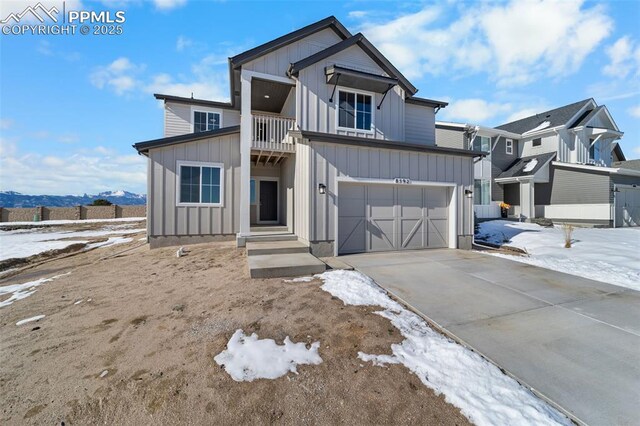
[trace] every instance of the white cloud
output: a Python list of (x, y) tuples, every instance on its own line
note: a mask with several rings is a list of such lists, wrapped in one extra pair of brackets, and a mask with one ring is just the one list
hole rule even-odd
[[(368, 20), (369, 14), (363, 18), (361, 28), (364, 34), (409, 77), (420, 77), (427, 73), (437, 75), (454, 72), (459, 75), (484, 73), (503, 86), (523, 85), (544, 77), (558, 78), (576, 72), (588, 56), (612, 30), (612, 21), (602, 6), (584, 6), (583, 1), (564, 1), (550, 0), (528, 1), (513, 0), (508, 3), (478, 3), (471, 7), (443, 9), (444, 6), (428, 6), (415, 13), (402, 15), (386, 22)], [(456, 20), (448, 24), (441, 24), (441, 17), (458, 10), (460, 14)]]
[(628, 112), (632, 117), (640, 119), (640, 103), (639, 105), (629, 108)]
[(623, 79), (630, 75), (634, 77), (640, 76), (640, 43), (637, 43), (628, 36), (625, 36), (620, 38), (606, 49), (606, 53), (611, 62), (603, 68), (603, 74), (614, 77)]
[(100, 89), (110, 89), (120, 96), (129, 95), (136, 93), (145, 94), (161, 93), (189, 97), (193, 94), (196, 98), (216, 100), (228, 99), (228, 90), (227, 86), (228, 78), (226, 67), (227, 60), (220, 55), (210, 55), (191, 66), (191, 76), (181, 75), (177, 78), (167, 73), (159, 73), (151, 75), (145, 75), (146, 66), (133, 63), (127, 57), (122, 57), (105, 66), (98, 67), (90, 76), (91, 84)]
[(177, 38), (176, 45), (176, 51), (181, 52), (193, 45), (193, 41), (185, 36), (181, 35)]
[(14, 123), (12, 119), (6, 118), (1, 118), (0, 121), (0, 129), (5, 130), (10, 129), (13, 125)]
[(488, 102), (484, 100), (475, 98), (469, 99), (453, 100), (441, 113), (444, 118), (448, 120), (463, 121), (473, 124), (483, 124), (486, 120), (509, 113), (513, 107), (509, 104), (495, 103)]
[(186, 4), (187, 0), (153, 0), (154, 3), (157, 9), (164, 10), (170, 10), (175, 8), (180, 7)]
[(87, 152), (79, 150), (69, 155), (42, 155), (38, 153), (21, 153), (15, 142), (0, 138), (0, 190), (13, 190), (29, 194), (37, 193), (54, 194), (70, 194), (97, 193), (102, 191), (122, 188), (134, 192), (145, 192), (146, 176), (146, 163), (144, 157), (136, 155), (119, 155), (109, 152)]
[(107, 87), (111, 89), (118, 95), (123, 95), (133, 91), (139, 83), (136, 78), (138, 74), (144, 70), (144, 65), (139, 65), (133, 64), (127, 57), (121, 57), (106, 66), (97, 67), (90, 76), (90, 80), (93, 85), (100, 89)]

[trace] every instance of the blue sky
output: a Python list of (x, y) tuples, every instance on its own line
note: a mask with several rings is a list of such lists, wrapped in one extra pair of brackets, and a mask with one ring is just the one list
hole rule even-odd
[[(123, 35), (0, 35), (0, 190), (16, 190), (23, 193), (78, 194), (120, 189), (145, 193), (146, 162), (130, 146), (134, 142), (162, 137), (162, 108), (152, 95), (156, 92), (219, 100), (228, 100), (228, 57), (332, 14), (353, 32), (362, 31), (420, 89), (419, 96), (449, 101), (451, 105), (438, 114), (438, 119), (497, 125), (513, 119), (591, 97), (601, 104), (606, 104), (624, 135), (621, 145), (628, 158), (640, 158), (640, 1), (592, 2), (568, 1), (454, 2), (392, 2), (380, 1), (266, 2), (161, 0), (81, 1), (66, 1), (67, 10), (126, 11)], [(1, 15), (19, 11), (32, 2), (2, 0)], [(46, 0), (47, 6), (61, 1)]]

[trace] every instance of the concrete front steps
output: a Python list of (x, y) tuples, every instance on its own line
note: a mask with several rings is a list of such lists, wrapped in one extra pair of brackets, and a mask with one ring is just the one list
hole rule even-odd
[(251, 278), (269, 278), (294, 277), (317, 274), (326, 271), (326, 264), (309, 253), (309, 248), (295, 239), (293, 240), (289, 239), (279, 240), (266, 240), (262, 239), (254, 240), (247, 240), (246, 247), (248, 259), (249, 270)]

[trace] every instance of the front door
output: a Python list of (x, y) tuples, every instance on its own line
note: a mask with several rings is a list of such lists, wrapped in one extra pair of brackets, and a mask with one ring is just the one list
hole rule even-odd
[(262, 222), (278, 222), (278, 181), (273, 181), (261, 180), (259, 191), (260, 196), (259, 221)]

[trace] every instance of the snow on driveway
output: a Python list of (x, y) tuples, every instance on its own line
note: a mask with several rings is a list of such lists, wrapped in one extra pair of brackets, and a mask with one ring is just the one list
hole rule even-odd
[(392, 355), (378, 355), (359, 352), (359, 358), (375, 365), (402, 364), (419, 377), (423, 384), (443, 395), (448, 402), (458, 407), (471, 422), (478, 425), (508, 424), (513, 425), (533, 425), (572, 424), (567, 418), (479, 355), (430, 328), (424, 320), (393, 300), (372, 279), (358, 272), (337, 270), (315, 275), (324, 281), (321, 288), (343, 301), (344, 305), (368, 305), (379, 306), (385, 310), (375, 312), (390, 320), (406, 340), (391, 346)]
[(476, 240), (500, 245), (504, 244), (525, 250), (529, 256), (513, 256), (500, 253), (481, 252), (557, 271), (633, 289), (640, 290), (640, 228), (574, 228), (572, 248), (564, 248), (564, 235), (561, 227), (543, 227), (536, 224), (496, 220), (480, 223), (479, 232), (475, 235)]

